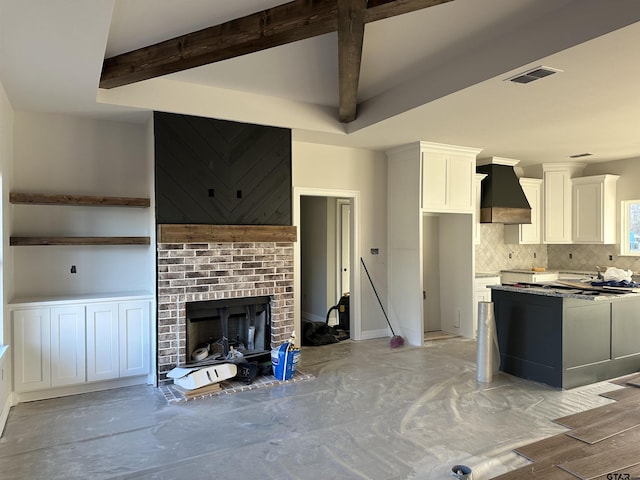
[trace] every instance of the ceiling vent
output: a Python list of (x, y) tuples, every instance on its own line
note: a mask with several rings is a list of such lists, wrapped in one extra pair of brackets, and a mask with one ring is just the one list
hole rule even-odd
[(593, 155), (592, 153), (586, 152), (584, 153), (576, 154), (568, 156), (570, 157), (568, 158), (572, 158), (572, 159), (585, 157)]
[(548, 67), (540, 66), (515, 76), (507, 79), (513, 83), (526, 84), (554, 74), (562, 70), (555, 69)]

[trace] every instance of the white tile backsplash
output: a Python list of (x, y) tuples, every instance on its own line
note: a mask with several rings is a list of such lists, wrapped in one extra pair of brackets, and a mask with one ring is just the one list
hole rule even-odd
[(475, 266), (476, 272), (492, 272), (511, 269), (528, 269), (534, 267), (543, 267), (556, 270), (595, 271), (595, 267), (599, 266), (604, 269), (610, 266), (632, 271), (636, 273), (640, 272), (640, 257), (618, 256), (618, 245), (549, 245), (545, 244), (533, 245), (517, 245), (504, 243), (504, 224), (480, 224), (481, 243), (475, 246)]

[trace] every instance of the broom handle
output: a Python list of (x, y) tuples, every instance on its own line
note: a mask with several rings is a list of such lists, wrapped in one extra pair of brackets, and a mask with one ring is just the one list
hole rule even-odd
[(387, 322), (391, 330), (393, 335), (395, 336), (395, 333), (392, 327), (388, 317), (385, 311), (382, 303), (379, 297), (370, 275), (365, 264), (361, 256), (361, 262), (363, 266), (370, 283), (373, 289), (375, 295), (381, 308)]

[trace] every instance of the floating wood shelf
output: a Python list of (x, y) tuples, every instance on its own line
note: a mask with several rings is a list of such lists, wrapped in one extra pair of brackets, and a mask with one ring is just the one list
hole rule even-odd
[(100, 196), (56, 194), (38, 194), (18, 192), (10, 192), (9, 197), (10, 203), (15, 204), (48, 205), (90, 206), (112, 206), (129, 207), (148, 208), (150, 205), (150, 198), (130, 197)]
[(10, 237), (10, 246), (56, 246), (103, 245), (150, 245), (150, 237), (146, 236), (137, 237), (108, 236), (92, 237), (48, 236), (30, 236), (26, 237)]

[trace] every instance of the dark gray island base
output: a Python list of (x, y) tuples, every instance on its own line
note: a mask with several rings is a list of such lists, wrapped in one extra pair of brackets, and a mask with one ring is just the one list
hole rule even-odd
[(503, 286), (492, 286), (492, 299), (501, 360), (500, 370), (519, 377), (547, 384), (553, 387), (567, 389), (613, 378), (640, 370), (640, 294), (623, 294), (592, 296), (546, 291), (542, 289)]

